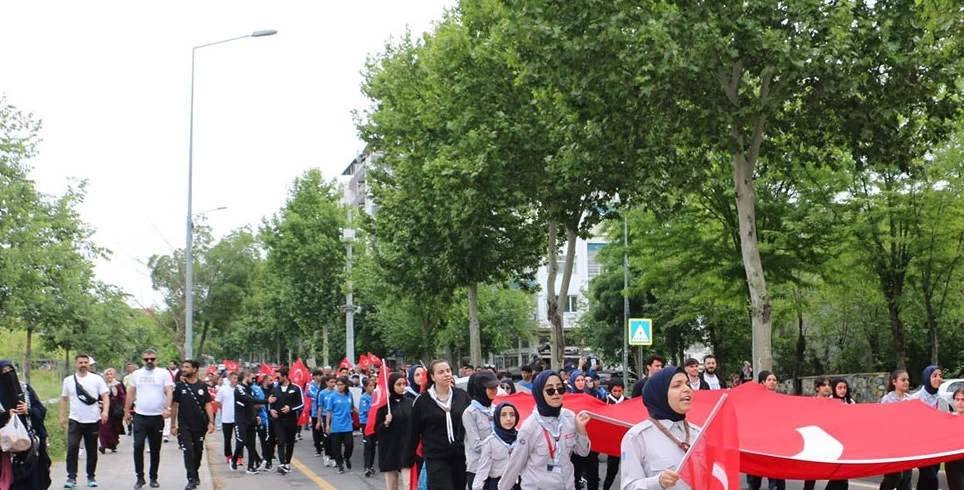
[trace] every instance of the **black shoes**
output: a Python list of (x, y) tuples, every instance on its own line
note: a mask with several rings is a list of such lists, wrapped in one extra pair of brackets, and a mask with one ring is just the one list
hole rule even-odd
[(153, 479), (150, 482), (149, 486), (152, 488), (159, 488), (160, 486), (157, 480)]
[(138, 478), (134, 486), (135, 489), (139, 489), (143, 487), (146, 483), (146, 481), (142, 478)]
[(352, 465), (350, 459), (346, 459), (345, 462), (345, 464), (348, 470), (352, 469)]

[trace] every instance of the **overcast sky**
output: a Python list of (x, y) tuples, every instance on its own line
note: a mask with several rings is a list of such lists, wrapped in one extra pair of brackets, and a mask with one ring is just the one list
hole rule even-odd
[(149, 257), (184, 247), (185, 237), (191, 66), (192, 47), (267, 29), (279, 30), (277, 36), (243, 39), (197, 50), (195, 77), (194, 178), (194, 212), (227, 206), (205, 216), (217, 237), (244, 225), (255, 227), (283, 205), (290, 182), (307, 169), (318, 166), (327, 178), (336, 177), (363, 147), (354, 128), (351, 111), (368, 105), (359, 90), (365, 58), (382, 50), (386, 41), (405, 32), (424, 33), (454, 0), (319, 0), (272, 2), (235, 1), (99, 2), (5, 1), (0, 8), (0, 88), (8, 102), (43, 120), (41, 153), (31, 161), (33, 178), (44, 192), (60, 195), (75, 178), (88, 180), (88, 197), (80, 209), (83, 219), (96, 229), (94, 242), (113, 251), (110, 260), (97, 263), (98, 279), (124, 288), (140, 305), (161, 304), (160, 295), (152, 290), (146, 263)]

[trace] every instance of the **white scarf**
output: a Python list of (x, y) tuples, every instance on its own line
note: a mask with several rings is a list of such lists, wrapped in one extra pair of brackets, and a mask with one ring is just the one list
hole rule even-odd
[(451, 409), (452, 399), (454, 395), (453, 391), (450, 387), (449, 395), (445, 402), (440, 401), (434, 385), (429, 388), (428, 392), (430, 396), (441, 409), (445, 412), (446, 418), (446, 426), (448, 439), (449, 443), (454, 443), (455, 440), (453, 424), (451, 414)]

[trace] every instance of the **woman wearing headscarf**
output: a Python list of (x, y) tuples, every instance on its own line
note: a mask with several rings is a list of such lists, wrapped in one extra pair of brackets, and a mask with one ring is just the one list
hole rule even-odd
[(620, 472), (620, 488), (626, 490), (638, 488), (689, 489), (689, 485), (680, 480), (674, 469), (681, 461), (690, 444), (694, 442), (700, 432), (700, 428), (686, 422), (686, 413), (691, 409), (692, 393), (686, 372), (681, 367), (669, 366), (652, 375), (643, 388), (642, 398), (649, 415), (648, 419), (632, 427), (623, 438), (621, 444), (622, 462)]
[(507, 395), (511, 395), (516, 393), (517, 391), (515, 384), (511, 378), (506, 377), (500, 380), (500, 387), (505, 391)]
[[(613, 405), (621, 403), (625, 401), (624, 393), (625, 387), (623, 380), (620, 378), (611, 378), (609, 381), (609, 393), (604, 401), (609, 405)], [(603, 484), (603, 490), (610, 490), (620, 469), (620, 457), (609, 455), (607, 457), (607, 466), (606, 475)]]
[(574, 469), (569, 456), (574, 453), (584, 456), (590, 453), (590, 442), (586, 429), (590, 416), (584, 412), (577, 415), (563, 407), (563, 396), (566, 389), (562, 379), (554, 370), (544, 370), (533, 381), (532, 393), (537, 408), (522, 424), (518, 433), (517, 446), (510, 456), (506, 469), (499, 483), (499, 490), (511, 490), (521, 476), (521, 490), (575, 490)]
[[(599, 472), (599, 454), (594, 451), (590, 451), (589, 455), (583, 456), (574, 453), (571, 458), (575, 469), (575, 480), (576, 490), (582, 490), (584, 481), (586, 488), (593, 490), (598, 490), (600, 481)], [(574, 385), (581, 385), (582, 389), (577, 392), (586, 394), (598, 399), (605, 400), (605, 395), (600, 399), (595, 386), (593, 377), (589, 375), (584, 375), (577, 371), (574, 374)]]
[[(888, 382), (890, 391), (881, 398), (880, 403), (894, 403), (907, 401), (911, 399), (909, 375), (907, 371), (903, 369), (897, 369), (890, 374)], [(911, 486), (911, 482), (913, 470), (909, 469), (903, 471), (886, 474), (879, 485), (879, 490), (909, 490)]]
[(482, 450), (483, 442), (493, 431), (493, 413), (492, 400), (496, 397), (499, 383), (494, 374), (488, 370), (480, 370), (470, 376), (466, 386), (467, 393), (471, 399), (470, 406), (462, 413), (462, 423), (464, 430), (464, 448), (466, 463), (467, 481), (470, 486), (475, 478)]
[[(929, 365), (922, 371), (922, 388), (911, 397), (917, 399), (929, 406), (943, 412), (948, 412), (952, 411), (949, 403), (942, 397), (938, 393), (938, 389), (943, 381), (942, 370), (936, 365)], [(938, 474), (940, 464), (919, 467), (919, 474), (917, 486), (917, 490), (937, 490), (939, 485)]]
[(407, 377), (408, 385), (406, 389), (406, 396), (412, 401), (420, 394), (422, 385), (425, 383), (426, 371), (424, 367), (420, 364), (414, 364), (408, 371)]
[[(497, 490), (499, 482), (508, 462), (509, 457), (516, 446), (518, 432), (517, 428), (519, 417), (519, 413), (515, 406), (507, 401), (498, 405), (494, 411), (493, 432), (483, 442), (477, 471), (474, 479), (469, 481), (471, 490)], [(513, 488), (518, 490), (517, 483)]]
[(462, 423), (463, 412), (467, 409), (471, 401), (467, 393), (454, 385), (451, 367), (446, 360), (435, 360), (430, 365), (428, 382), (421, 395), (415, 399), (412, 409), (412, 422), (406, 454), (413, 454), (420, 441), (421, 443), (429, 490), (465, 490), (467, 483), (465, 448), (463, 442), (465, 430)]
[[(123, 409), (126, 399), (126, 391), (123, 385), (116, 377), (116, 372), (113, 368), (109, 368), (104, 371), (105, 381), (108, 387), (109, 393), (109, 401), (110, 411), (107, 423), (100, 425), (99, 432), (100, 445), (99, 450), (103, 455), (107, 449), (116, 452), (120, 434), (124, 433), (123, 422)], [(115, 411), (115, 407), (120, 407), (119, 411)]]
[(405, 397), (406, 389), (408, 384), (406, 374), (394, 372), (389, 375), (388, 385), (389, 389), (388, 404), (379, 408), (376, 414), (376, 436), (378, 453), (379, 469), (385, 476), (386, 490), (409, 490), (411, 478), (411, 467), (405, 468), (402, 463), (406, 445), (411, 416), (412, 405)]
[(12, 362), (3, 359), (0, 363), (0, 405), (3, 409), (0, 413), (0, 427), (5, 425), (14, 414), (39, 437), (40, 443), (35, 460), (28, 464), (24, 459), (28, 452), (11, 454), (0, 452), (0, 487), (4, 490), (30, 490), (47, 488), (51, 485), (50, 470), (51, 463), (47, 450), (48, 435), (45, 425), (46, 408), (33, 390), (28, 384), (20, 382)]

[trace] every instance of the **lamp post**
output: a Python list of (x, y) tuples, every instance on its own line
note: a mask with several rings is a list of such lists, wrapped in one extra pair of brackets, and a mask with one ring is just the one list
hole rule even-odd
[(189, 156), (186, 231), (185, 306), (185, 331), (184, 352), (185, 358), (193, 358), (193, 255), (192, 251), (193, 235), (193, 218), (192, 211), (193, 157), (194, 97), (195, 65), (196, 53), (197, 49), (250, 37), (264, 37), (276, 34), (277, 30), (260, 30), (250, 34), (192, 47), (191, 93), (190, 97)]

